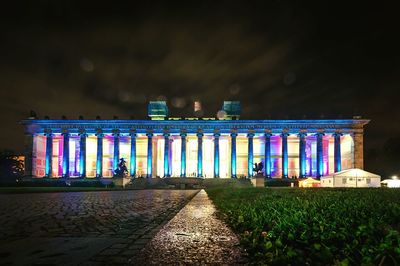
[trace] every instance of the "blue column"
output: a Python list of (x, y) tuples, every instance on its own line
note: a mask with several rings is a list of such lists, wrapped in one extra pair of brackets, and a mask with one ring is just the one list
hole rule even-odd
[(334, 172), (340, 172), (341, 170), (341, 139), (342, 133), (338, 132), (336, 132), (333, 134), (334, 138)]
[(186, 177), (186, 138), (187, 134), (186, 133), (182, 133), (180, 134), (181, 138), (181, 175), (179, 176), (183, 177)]
[(267, 178), (271, 178), (271, 136), (272, 134), (268, 132), (264, 134), (265, 138), (265, 175)]
[(80, 133), (80, 168), (79, 166), (80, 174), (80, 178), (85, 178), (86, 176), (86, 138), (87, 136), (85, 132), (81, 132), (83, 133)]
[(67, 178), (69, 177), (69, 134), (68, 132), (64, 132), (63, 135), (63, 153), (62, 172), (62, 177)]
[(231, 136), (231, 177), (233, 178), (237, 178), (237, 162), (236, 147), (236, 143), (237, 133), (233, 132), (230, 136)]
[(97, 148), (96, 167), (96, 176), (97, 178), (101, 178), (102, 177), (103, 165), (103, 133), (99, 132), (95, 135), (97, 135)]
[(173, 139), (169, 139), (169, 149), (168, 153), (169, 159), (169, 170), (168, 174), (171, 178), (172, 174), (172, 149)]
[(150, 178), (152, 177), (152, 140), (153, 134), (151, 133), (147, 133), (146, 135), (148, 138), (147, 155), (147, 177)]
[(253, 133), (249, 133), (247, 134), (248, 142), (248, 174), (249, 178), (253, 176), (253, 139), (254, 135)]
[(307, 134), (305, 132), (301, 132), (298, 134), (299, 140), (299, 170), (300, 177), (304, 178), (307, 174), (306, 173), (306, 138)]
[(53, 147), (52, 143), (53, 139), (52, 137), (52, 133), (48, 132), (50, 133), (46, 133), (46, 148), (45, 167), (45, 176), (47, 177), (51, 177), (52, 175), (52, 147)]
[(284, 131), (281, 135), (282, 145), (282, 178), (288, 178), (288, 147), (287, 138), (289, 134), (285, 132)]
[(115, 171), (118, 167), (120, 157), (119, 154), (119, 136), (120, 136), (119, 132), (116, 132), (113, 134), (114, 138), (114, 146), (113, 163), (113, 175), (115, 175)]
[(220, 134), (218, 133), (214, 133), (214, 178), (219, 178), (219, 169), (220, 165), (219, 160), (219, 140)]
[(164, 177), (168, 177), (170, 176), (169, 173), (169, 138), (170, 134), (169, 133), (165, 133), (163, 134), (164, 136)]
[(323, 142), (322, 142), (324, 134), (320, 132), (316, 134), (317, 140), (317, 152), (316, 157), (317, 162), (316, 169), (317, 170), (316, 177), (319, 179), (323, 174)]
[(203, 133), (197, 133), (198, 143), (197, 163), (197, 175), (198, 177), (202, 177), (202, 149)]
[(136, 173), (136, 133), (132, 132), (130, 134), (131, 138), (131, 142), (130, 157), (130, 175), (132, 178), (135, 177)]

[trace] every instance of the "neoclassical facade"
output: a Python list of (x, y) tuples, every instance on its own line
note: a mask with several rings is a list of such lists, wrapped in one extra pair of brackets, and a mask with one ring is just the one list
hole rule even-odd
[(232, 178), (253, 176), (254, 163), (263, 162), (264, 166), (263, 172), (266, 177), (319, 177), (350, 168), (363, 168), (363, 127), (370, 121), (363, 119), (307, 120), (249, 120), (206, 118), (169, 118), (165, 116), (161, 119), (137, 120), (123, 120), (119, 119), (107, 120), (96, 119), (90, 120), (56, 120), (31, 118), (21, 121), (26, 133), (26, 175), (36, 177), (69, 178), (112, 178), (121, 158), (126, 160), (130, 177), (175, 177)]

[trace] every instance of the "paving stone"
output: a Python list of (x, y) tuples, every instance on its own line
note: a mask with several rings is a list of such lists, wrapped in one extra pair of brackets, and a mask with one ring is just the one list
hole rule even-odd
[[(153, 230), (173, 217), (173, 211), (178, 212), (198, 191), (196, 190), (136, 190), (130, 191), (75, 192), (61, 193), (5, 194), (0, 194), (0, 250), (12, 253), (8, 257), (15, 258), (23, 264), (29, 261), (29, 264), (63, 264), (67, 262), (73, 265), (96, 263), (119, 264), (127, 263), (126, 258), (119, 258), (133, 243), (138, 241), (136, 248), (129, 252), (140, 249), (150, 240), (149, 236), (155, 235)], [(46, 251), (46, 258), (41, 258), (35, 254), (29, 255), (39, 247)], [(5, 264), (13, 262), (7, 259), (0, 264)], [(104, 252), (109, 256), (100, 255)], [(146, 237), (140, 241), (141, 236)]]
[(127, 247), (127, 244), (115, 244), (111, 246), (111, 248), (122, 249)]
[(121, 249), (117, 249), (110, 247), (112, 248), (109, 248), (101, 252), (100, 255), (106, 256), (109, 255), (116, 255), (120, 253), (121, 251)]
[(127, 250), (122, 252), (122, 255), (129, 256), (129, 258), (133, 256), (138, 254), (140, 250), (141, 249), (129, 249)]

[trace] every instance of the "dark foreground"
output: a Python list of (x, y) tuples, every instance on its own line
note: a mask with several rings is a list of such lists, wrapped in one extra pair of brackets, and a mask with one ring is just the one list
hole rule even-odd
[(107, 265), (114, 264), (130, 264), (132, 260), (162, 226), (178, 212), (197, 192), (197, 190), (138, 190), (132, 191), (77, 192), (61, 193), (10, 194), (0, 194), (0, 265), (65, 264), (71, 265), (88, 264), (92, 265), (101, 264)]
[(242, 245), (246, 250), (252, 263), (259, 264), (285, 265), (289, 264), (302, 265), (308, 264), (313, 265), (398, 265), (400, 261), (400, 189), (294, 189), (286, 188), (264, 189), (248, 188), (238, 189), (208, 189), (207, 193), (224, 216), (224, 218), (240, 236)]

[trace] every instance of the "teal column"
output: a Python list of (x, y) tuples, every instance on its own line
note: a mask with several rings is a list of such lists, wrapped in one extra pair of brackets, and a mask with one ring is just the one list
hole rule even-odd
[(320, 132), (316, 134), (317, 142), (317, 153), (316, 158), (317, 162), (316, 169), (317, 171), (316, 175), (317, 179), (321, 179), (320, 178), (323, 174), (323, 144), (322, 142), (324, 134)]
[(169, 149), (168, 153), (169, 159), (169, 170), (168, 174), (171, 178), (172, 174), (172, 149), (173, 139), (169, 139)]
[(307, 134), (305, 132), (301, 132), (298, 134), (299, 140), (299, 173), (301, 178), (307, 177), (306, 176), (306, 138)]
[(62, 177), (67, 178), (69, 177), (69, 134), (68, 132), (64, 132), (63, 135), (63, 152), (62, 171)]
[(99, 132), (96, 134), (97, 138), (97, 148), (96, 167), (96, 176), (97, 178), (101, 178), (102, 177), (103, 167), (103, 133), (101, 132)]
[(220, 134), (218, 133), (214, 133), (214, 178), (219, 178), (219, 170), (220, 166), (219, 157), (219, 140)]
[(165, 133), (163, 134), (164, 136), (164, 177), (170, 177), (169, 172), (169, 138), (170, 134), (169, 133)]
[(281, 135), (282, 145), (282, 178), (288, 178), (288, 145), (287, 138), (289, 134), (285, 132), (284, 131)]
[(271, 136), (272, 134), (268, 132), (264, 134), (265, 138), (265, 175), (267, 178), (271, 178)]
[(47, 132), (49, 133), (45, 133), (46, 137), (46, 146), (45, 165), (45, 176), (47, 177), (51, 177), (52, 175), (52, 149), (53, 145), (52, 144), (53, 140), (53, 136), (51, 132)]
[(237, 178), (237, 162), (236, 147), (236, 143), (237, 133), (234, 132), (230, 134), (231, 138), (231, 177), (233, 178)]
[(147, 177), (150, 178), (152, 177), (152, 140), (153, 134), (151, 133), (147, 133), (146, 135), (148, 138), (147, 155)]
[(253, 150), (253, 139), (254, 135), (253, 133), (249, 133), (247, 134), (248, 142), (248, 175), (250, 179), (253, 175), (253, 157), (254, 159)]
[(336, 132), (333, 134), (334, 140), (334, 172), (340, 172), (341, 170), (341, 139), (342, 133), (340, 132)]
[(118, 168), (119, 160), (120, 158), (119, 153), (119, 149), (120, 135), (117, 131), (113, 133), (114, 139), (114, 145), (113, 162), (113, 175), (115, 175), (115, 172)]
[(136, 176), (136, 133), (132, 132), (130, 134), (131, 139), (130, 154), (130, 175), (132, 178)]
[(203, 166), (202, 161), (202, 149), (203, 133), (197, 133), (198, 146), (197, 161), (197, 175), (198, 177), (202, 177), (202, 170)]
[(85, 178), (86, 176), (86, 142), (87, 134), (84, 132), (82, 132), (78, 135), (80, 135), (80, 170), (80, 178)]
[(186, 177), (186, 138), (187, 134), (186, 133), (182, 133), (180, 134), (181, 138), (181, 177)]

